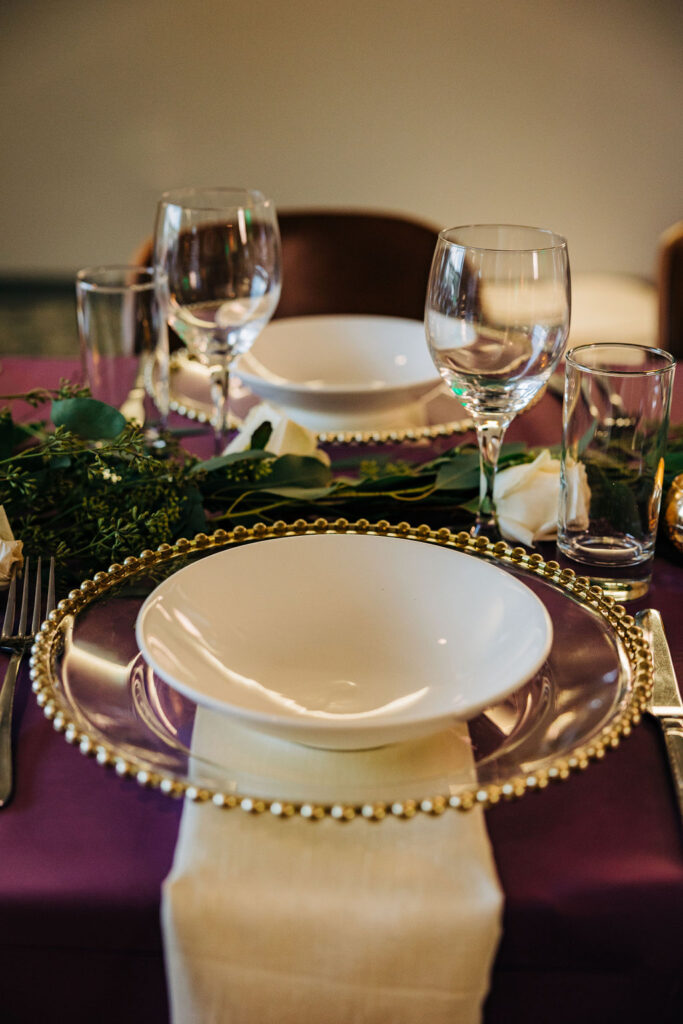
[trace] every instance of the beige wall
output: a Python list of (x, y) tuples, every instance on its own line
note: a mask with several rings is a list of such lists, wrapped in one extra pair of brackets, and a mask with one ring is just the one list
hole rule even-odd
[(280, 206), (347, 205), (411, 212), (443, 226), (462, 222), (502, 220), (546, 225), (569, 236), (574, 269), (652, 273), (658, 234), (683, 215), (683, 4), (678, 0), (325, 0), (5, 0), (0, 16), (2, 272), (71, 272), (80, 265), (124, 260), (151, 228), (157, 194), (180, 184), (249, 184), (270, 192)]

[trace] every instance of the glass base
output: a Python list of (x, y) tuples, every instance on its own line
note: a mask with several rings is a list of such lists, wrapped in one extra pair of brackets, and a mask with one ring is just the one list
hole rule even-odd
[(494, 518), (478, 517), (476, 522), (469, 530), (470, 535), (475, 538), (483, 537), (493, 542), (501, 541), (502, 537), (497, 522)]
[(575, 558), (558, 543), (556, 557), (562, 568), (571, 568), (577, 575), (589, 577), (592, 585), (599, 586), (618, 602), (631, 601), (643, 596), (648, 590), (652, 572), (653, 555), (648, 554), (640, 558), (638, 562), (633, 562), (631, 553), (631, 564), (624, 564), (624, 559), (627, 554), (625, 549), (616, 546), (612, 548), (613, 559), (611, 563), (606, 562), (605, 555), (609, 548), (601, 537), (595, 549), (600, 552), (600, 557), (591, 561), (585, 554), (590, 550), (586, 544), (582, 546), (581, 553), (585, 556), (580, 559)]
[[(607, 578), (600, 576), (589, 575), (591, 584), (599, 586), (619, 603), (638, 599), (648, 592), (651, 576), (648, 571), (648, 575), (640, 579), (629, 579)], [(586, 575), (585, 568), (582, 575)]]

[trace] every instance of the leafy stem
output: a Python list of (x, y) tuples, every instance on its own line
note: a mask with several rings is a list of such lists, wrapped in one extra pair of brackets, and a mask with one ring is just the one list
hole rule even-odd
[[(310, 518), (350, 514), (367, 518), (391, 518), (401, 506), (420, 505), (420, 520), (453, 527), (454, 521), (466, 528), (474, 521), (479, 485), (479, 460), (476, 446), (467, 443), (425, 463), (415, 464), (384, 458), (341, 459), (333, 472), (316, 458), (287, 455), (277, 457), (261, 448), (201, 461), (180, 447), (176, 438), (165, 434), (162, 450), (150, 444), (142, 430), (124, 421), (116, 411), (93, 400), (64, 381), (56, 391), (34, 390), (18, 397), (37, 405), (51, 401), (52, 427), (45, 420), (23, 425), (14, 422), (8, 410), (0, 410), (0, 501), (27, 555), (54, 553), (67, 581), (75, 583), (114, 561), (205, 530), (215, 523), (228, 526), (293, 515)], [(672, 431), (667, 458), (665, 482), (683, 470), (683, 430)], [(501, 447), (499, 468), (533, 460), (537, 452), (517, 443)], [(595, 470), (601, 479), (611, 480), (616, 470), (607, 461)]]

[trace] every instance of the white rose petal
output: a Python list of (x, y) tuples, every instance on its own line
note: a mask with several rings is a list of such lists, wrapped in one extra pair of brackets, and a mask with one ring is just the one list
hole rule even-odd
[(223, 454), (230, 454), (245, 451), (250, 448), (251, 439), (256, 430), (265, 422), (270, 422), (274, 430), (277, 425), (282, 418), (282, 414), (277, 410), (266, 403), (260, 403), (250, 409), (244, 419), (240, 430), (225, 448)]
[(497, 474), (494, 486), (494, 498), (501, 535), (506, 539), (530, 546), (539, 541), (550, 540), (556, 538), (560, 485), (560, 461), (552, 458), (548, 450), (544, 450), (533, 462), (508, 468)]
[(315, 434), (294, 421), (283, 417), (273, 431), (267, 445), (267, 450), (279, 455), (290, 454), (315, 457), (329, 466), (329, 455), (317, 448), (317, 438)]
[(263, 423), (270, 422), (273, 429), (265, 449), (270, 453), (277, 456), (288, 454), (315, 457), (326, 465), (330, 463), (328, 454), (317, 448), (317, 438), (316, 434), (284, 416), (280, 411), (266, 403), (262, 403), (250, 409), (240, 430), (224, 450), (224, 455), (248, 450), (254, 433)]
[(0, 505), (0, 588), (4, 588), (9, 584), (14, 564), (18, 563), (18, 569), (23, 565), (23, 542), (15, 540), (3, 506)]

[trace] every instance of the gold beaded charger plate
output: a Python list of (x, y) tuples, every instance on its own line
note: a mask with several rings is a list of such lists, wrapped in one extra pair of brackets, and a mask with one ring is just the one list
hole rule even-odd
[[(425, 399), (413, 421), (379, 426), (368, 422), (366, 427), (349, 430), (330, 429), (317, 431), (318, 443), (341, 444), (376, 444), (426, 440), (468, 433), (473, 429), (473, 423), (443, 386), (439, 386)], [(172, 411), (192, 421), (203, 424), (211, 423), (212, 408), (208, 370), (185, 351), (177, 351), (172, 354), (169, 370), (169, 406)], [(231, 408), (231, 426), (239, 428), (248, 410), (260, 401), (242, 383), (237, 375), (233, 375), (230, 384)], [(158, 365), (150, 361), (146, 369), (146, 390), (156, 402), (159, 396)]]
[[(641, 717), (652, 688), (652, 656), (646, 640), (630, 615), (589, 581), (520, 548), (409, 524), (328, 522), (322, 519), (311, 524), (282, 522), (203, 535), (139, 555), (96, 575), (62, 601), (43, 626), (32, 649), (31, 670), (36, 698), (57, 731), (102, 765), (171, 796), (213, 801), (217, 806), (288, 817), (379, 820), (489, 805), (549, 786), (606, 755)], [(144, 600), (163, 580), (190, 563), (219, 551), (309, 532), (370, 535), (439, 546), (446, 560), (454, 551), (485, 560), (515, 575), (541, 599), (553, 623), (553, 643), (546, 662), (523, 686), (470, 719), (426, 737), (373, 750), (343, 751), (316, 750), (258, 733), (196, 703), (162, 681), (145, 662), (135, 641), (135, 622)], [(209, 758), (194, 745), (198, 731), (214, 736)]]

